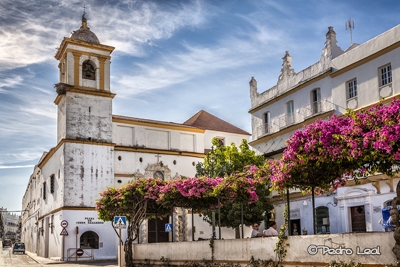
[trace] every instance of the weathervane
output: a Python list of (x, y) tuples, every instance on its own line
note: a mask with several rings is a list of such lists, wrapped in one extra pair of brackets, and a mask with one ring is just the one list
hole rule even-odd
[(352, 39), (352, 31), (354, 28), (354, 21), (349, 18), (347, 22), (346, 21), (345, 26), (347, 31), (349, 28), (350, 32), (351, 44), (353, 44)]

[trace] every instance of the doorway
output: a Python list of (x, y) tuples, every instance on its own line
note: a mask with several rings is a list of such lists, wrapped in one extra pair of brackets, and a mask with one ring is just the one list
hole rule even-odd
[(148, 222), (148, 243), (165, 242), (169, 242), (169, 233), (165, 231), (165, 224), (169, 224), (169, 216), (165, 218), (149, 219)]
[(297, 220), (290, 220), (291, 228), (290, 228), (291, 230), (291, 234), (289, 235), (301, 235), (301, 230), (300, 232), (301, 227), (300, 223), (300, 219), (295, 219)]
[(363, 206), (356, 206), (350, 208), (351, 212), (351, 220), (352, 232), (366, 232), (365, 210), (365, 207)]

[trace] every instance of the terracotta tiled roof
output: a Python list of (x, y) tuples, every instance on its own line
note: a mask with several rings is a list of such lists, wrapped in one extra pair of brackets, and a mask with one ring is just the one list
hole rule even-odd
[(223, 120), (203, 110), (200, 110), (199, 112), (194, 115), (189, 119), (183, 123), (183, 124), (192, 126), (207, 130), (226, 132), (238, 134), (250, 135), (249, 133)]

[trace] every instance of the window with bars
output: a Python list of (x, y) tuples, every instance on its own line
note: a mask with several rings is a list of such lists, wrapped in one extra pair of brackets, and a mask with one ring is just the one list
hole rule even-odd
[(328, 207), (322, 207), (322, 206), (316, 208), (316, 228), (317, 234), (326, 234), (330, 233), (329, 213), (329, 211)]
[(92, 231), (87, 231), (83, 233), (80, 238), (80, 248), (86, 249), (90, 248), (95, 249), (99, 249), (99, 238), (98, 234)]
[(383, 86), (392, 83), (392, 77), (391, 64), (389, 64), (384, 66), (380, 68), (379, 67), (380, 82), (380, 86)]
[(55, 183), (55, 179), (53, 174), (50, 178), (50, 193), (53, 194), (55, 190), (54, 189)]
[(46, 199), (46, 182), (44, 182), (43, 185), (43, 199)]
[(357, 80), (355, 79), (352, 80), (347, 82), (347, 88), (348, 96), (347, 94), (348, 99), (349, 99), (353, 98), (357, 96)]

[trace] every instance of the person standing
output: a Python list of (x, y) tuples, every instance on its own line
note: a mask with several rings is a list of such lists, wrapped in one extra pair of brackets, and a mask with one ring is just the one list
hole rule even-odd
[(277, 236), (278, 234), (277, 229), (276, 231), (277, 227), (277, 223), (275, 221), (271, 221), (273, 222), (270, 222), (269, 226), (270, 226), (268, 229), (263, 231), (263, 234), (266, 236)]

